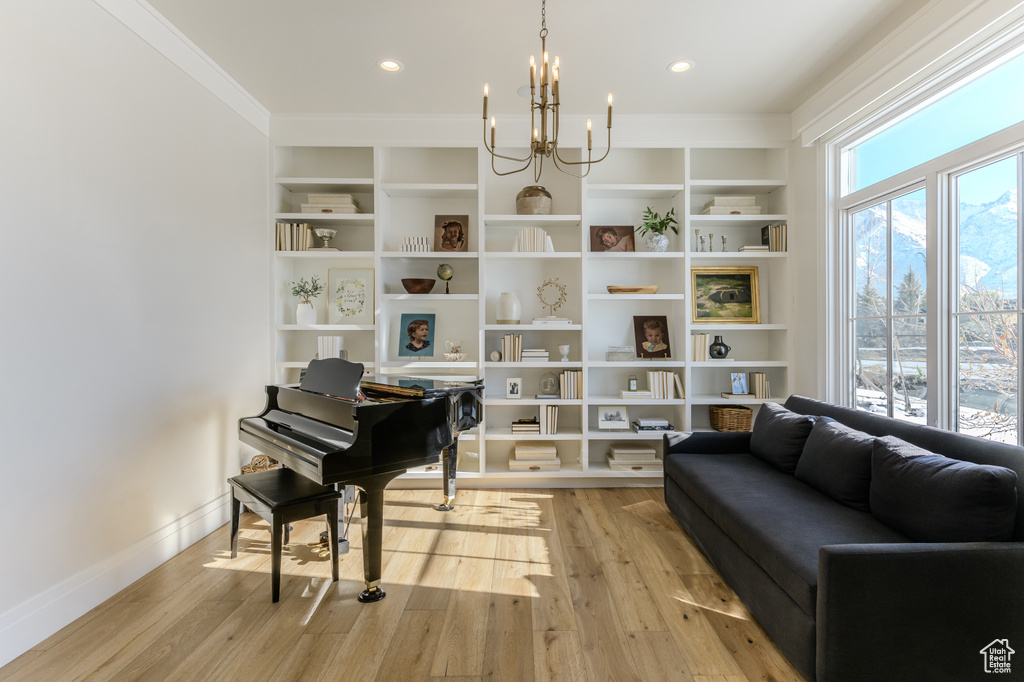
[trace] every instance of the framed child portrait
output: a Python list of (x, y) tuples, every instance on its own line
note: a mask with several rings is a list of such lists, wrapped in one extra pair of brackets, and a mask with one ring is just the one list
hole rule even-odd
[(590, 226), (590, 252), (635, 252), (634, 229), (633, 225), (601, 226)]
[(468, 252), (468, 215), (435, 215), (434, 238), (435, 251), (460, 252)]
[(398, 341), (398, 357), (434, 357), (434, 331), (435, 313), (401, 313), (400, 324), (397, 331)]
[(510, 377), (506, 379), (506, 399), (521, 399), (522, 395), (522, 378), (518, 377)]
[(637, 358), (669, 358), (671, 354), (667, 320), (667, 316), (633, 316)]

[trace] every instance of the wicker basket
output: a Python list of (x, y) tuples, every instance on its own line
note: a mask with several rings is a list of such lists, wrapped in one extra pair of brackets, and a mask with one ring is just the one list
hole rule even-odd
[(709, 405), (711, 427), (717, 431), (750, 431), (752, 416), (752, 409), (748, 407), (739, 405)]

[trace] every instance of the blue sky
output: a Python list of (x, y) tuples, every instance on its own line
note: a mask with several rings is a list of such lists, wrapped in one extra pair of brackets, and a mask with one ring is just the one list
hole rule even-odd
[[(1024, 55), (1020, 55), (863, 143), (856, 148), (856, 180), (851, 191), (865, 187), (1024, 120)], [(1011, 164), (997, 164), (972, 176), (980, 181), (984, 175), (986, 182), (972, 181), (961, 185), (961, 202), (977, 204), (991, 201), (1015, 185), (1016, 168)]]

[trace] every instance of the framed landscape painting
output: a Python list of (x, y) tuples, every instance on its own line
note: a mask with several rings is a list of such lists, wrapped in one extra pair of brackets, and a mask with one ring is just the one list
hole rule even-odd
[(691, 322), (695, 324), (761, 324), (759, 299), (758, 267), (735, 267), (701, 266), (691, 268), (692, 316)]
[(374, 321), (374, 272), (372, 268), (329, 268), (328, 273), (328, 325), (372, 325)]

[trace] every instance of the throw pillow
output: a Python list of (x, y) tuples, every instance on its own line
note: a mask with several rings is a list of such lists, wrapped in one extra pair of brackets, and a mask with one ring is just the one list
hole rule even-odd
[(869, 498), (871, 479), (872, 447), (874, 436), (850, 429), (839, 422), (816, 420), (806, 442), (795, 471), (796, 477), (844, 505), (865, 512), (870, 511)]
[(878, 519), (915, 540), (925, 542), (1007, 541), (1012, 539), (1015, 524), (1017, 475), (1013, 470), (1003, 467), (970, 463), (929, 452), (894, 437), (876, 438), (873, 448), (870, 499), (871, 513)]
[(750, 446), (752, 454), (787, 473), (794, 473), (808, 436), (814, 423), (814, 418), (793, 412), (776, 403), (764, 403), (759, 410), (753, 426)]

